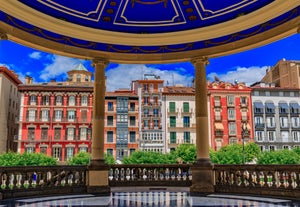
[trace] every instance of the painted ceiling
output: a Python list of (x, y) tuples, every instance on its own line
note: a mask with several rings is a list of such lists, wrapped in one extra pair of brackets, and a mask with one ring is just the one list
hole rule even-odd
[[(291, 21), (298, 21), (300, 14), (300, 0), (225, 0), (221, 1), (203, 0), (75, 0), (6, 0), (0, 7), (0, 30), (12, 36), (16, 33), (13, 28), (45, 40), (72, 47), (84, 49), (91, 52), (91, 56), (100, 56), (104, 54), (109, 57), (111, 53), (122, 54), (162, 54), (188, 52), (195, 52), (233, 43), (262, 34)], [(40, 44), (35, 41), (32, 45)], [(17, 35), (19, 39), (23, 38)]]

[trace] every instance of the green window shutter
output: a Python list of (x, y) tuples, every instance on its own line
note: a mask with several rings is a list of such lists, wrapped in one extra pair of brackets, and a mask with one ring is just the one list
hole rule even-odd
[(169, 108), (170, 112), (175, 112), (175, 102), (169, 102)]
[(176, 117), (175, 116), (171, 116), (170, 119), (170, 127), (176, 127)]
[(189, 103), (188, 102), (184, 102), (183, 105), (183, 111), (185, 112), (189, 112)]
[(176, 132), (170, 132), (170, 143), (175, 144), (176, 142)]

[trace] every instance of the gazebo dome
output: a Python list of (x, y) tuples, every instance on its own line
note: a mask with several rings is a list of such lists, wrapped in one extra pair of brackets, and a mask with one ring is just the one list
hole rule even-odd
[(59, 54), (75, 57), (89, 59), (97, 57), (108, 59), (112, 61), (122, 63), (186, 61), (193, 57), (202, 56), (214, 57), (232, 53), (259, 46), (296, 33), (300, 22), (300, 0), (235, 0), (225, 1), (197, 0), (99, 0), (82, 1), (56, 0), (7, 0), (0, 3), (0, 31), (6, 35), (8, 39), (42, 50)]

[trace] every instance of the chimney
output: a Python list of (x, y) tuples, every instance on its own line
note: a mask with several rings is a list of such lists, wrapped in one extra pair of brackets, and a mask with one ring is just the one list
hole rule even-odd
[(32, 84), (33, 80), (33, 78), (29, 76), (25, 76), (25, 84)]

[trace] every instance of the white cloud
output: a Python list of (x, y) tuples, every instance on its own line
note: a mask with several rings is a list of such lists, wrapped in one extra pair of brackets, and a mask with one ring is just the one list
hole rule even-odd
[(167, 82), (169, 85), (178, 84), (182, 84), (185, 86), (191, 86), (193, 78), (193, 76), (189, 75), (183, 75), (178, 72), (186, 69), (182, 68), (177, 68), (174, 70), (161, 70), (157, 68), (148, 67), (144, 65), (134, 64), (121, 64), (114, 68), (111, 69), (106, 72), (107, 80), (107, 91), (113, 91), (120, 88), (130, 88), (131, 80), (139, 80), (143, 79), (143, 75), (151, 73), (155, 75), (160, 76), (160, 79), (164, 80), (164, 85), (167, 85)]
[(229, 71), (223, 74), (219, 73), (220, 74), (215, 73), (211, 73), (207, 75), (208, 80), (213, 81), (215, 76), (216, 76), (222, 81), (233, 83), (236, 79), (239, 82), (243, 82), (248, 86), (249, 86), (254, 83), (259, 81), (263, 78), (266, 73), (266, 68), (267, 70), (268, 66), (259, 67), (255, 66), (252, 66), (247, 68), (245, 67), (237, 67), (237, 69), (233, 71)]
[(29, 54), (29, 56), (30, 58), (38, 60), (42, 57), (41, 52), (36, 52), (38, 51), (34, 52), (33, 52)]
[(65, 75), (66, 73), (67, 72), (71, 70), (77, 65), (80, 63), (80, 60), (72, 58), (65, 57), (57, 55), (54, 55), (51, 57), (52, 63), (49, 64), (42, 70), (40, 75), (39, 78), (44, 81), (48, 81), (53, 78), (55, 78), (63, 74)]

